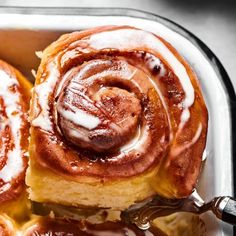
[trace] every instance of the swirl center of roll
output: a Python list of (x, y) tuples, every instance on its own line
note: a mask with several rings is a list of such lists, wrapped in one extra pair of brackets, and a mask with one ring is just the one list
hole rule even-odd
[[(121, 60), (113, 62), (108, 60), (94, 60), (83, 65), (72, 69), (67, 73), (63, 79), (63, 84), (60, 91), (55, 105), (57, 114), (57, 123), (61, 133), (71, 143), (81, 148), (85, 148), (97, 152), (112, 152), (117, 150), (134, 136), (138, 129), (142, 110), (141, 104), (139, 98), (128, 87), (124, 81), (125, 79), (113, 74), (109, 75), (112, 70), (120, 71), (124, 70)], [(96, 64), (96, 71), (92, 70)]]

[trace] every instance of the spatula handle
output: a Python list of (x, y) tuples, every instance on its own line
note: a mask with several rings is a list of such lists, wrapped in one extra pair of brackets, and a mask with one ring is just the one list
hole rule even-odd
[(236, 199), (234, 199), (231, 197), (219, 197), (214, 199), (214, 203), (212, 206), (212, 210), (217, 217), (223, 221), (233, 225), (236, 225)]

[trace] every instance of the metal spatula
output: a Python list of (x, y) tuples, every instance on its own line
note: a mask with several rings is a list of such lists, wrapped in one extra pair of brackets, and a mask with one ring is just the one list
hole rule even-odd
[(212, 201), (205, 203), (202, 199), (198, 194), (196, 190), (195, 189), (191, 195), (188, 198), (171, 200), (156, 196), (144, 202), (133, 205), (126, 210), (121, 213), (121, 219), (128, 223), (133, 223), (137, 225), (140, 229), (147, 230), (150, 226), (150, 222), (155, 219), (162, 216), (166, 216), (178, 212), (190, 212), (196, 214), (201, 214), (207, 211), (212, 211), (216, 217), (227, 223), (231, 224), (236, 225), (236, 200), (232, 198), (227, 196), (219, 197), (215, 197)]

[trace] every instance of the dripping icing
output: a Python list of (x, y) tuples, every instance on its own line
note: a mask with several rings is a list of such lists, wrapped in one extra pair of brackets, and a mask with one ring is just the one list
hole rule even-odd
[(37, 102), (41, 109), (39, 109), (39, 114), (36, 115), (31, 122), (32, 126), (39, 127), (47, 131), (52, 131), (52, 125), (50, 119), (49, 108), (48, 101), (48, 97), (53, 90), (54, 86), (56, 85), (58, 74), (57, 70), (55, 69), (56, 65), (51, 65), (50, 68), (50, 73), (46, 80), (42, 83), (35, 86), (34, 90), (37, 96)]
[(95, 128), (100, 124), (100, 120), (99, 118), (88, 113), (83, 110), (79, 109), (75, 107), (70, 107), (71, 111), (69, 110), (65, 110), (62, 106), (58, 106), (57, 110), (62, 116), (63, 117), (69, 120), (75, 124), (81, 126), (82, 126), (90, 130)]

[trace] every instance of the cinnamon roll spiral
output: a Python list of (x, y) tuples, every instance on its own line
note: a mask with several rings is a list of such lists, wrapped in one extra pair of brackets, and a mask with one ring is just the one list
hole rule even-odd
[(4, 208), (5, 204), (15, 200), (21, 195), (25, 187), (24, 179), (28, 156), (28, 137), (29, 135), (28, 112), (30, 96), (30, 91), (31, 85), (17, 70), (5, 62), (0, 60), (0, 121), (0, 164), (0, 211)]
[(188, 64), (167, 41), (149, 32), (127, 26), (107, 26), (84, 31), (63, 35), (43, 52), (42, 60), (37, 75), (30, 112), (31, 125), (30, 158), (31, 162), (27, 178), (27, 182), (30, 187), (30, 196), (32, 200), (54, 202), (71, 205), (89, 205), (122, 209), (137, 201), (142, 200), (157, 193), (168, 198), (181, 198), (190, 194), (196, 182), (200, 170), (202, 154), (205, 147), (208, 117), (205, 103), (196, 76)]

